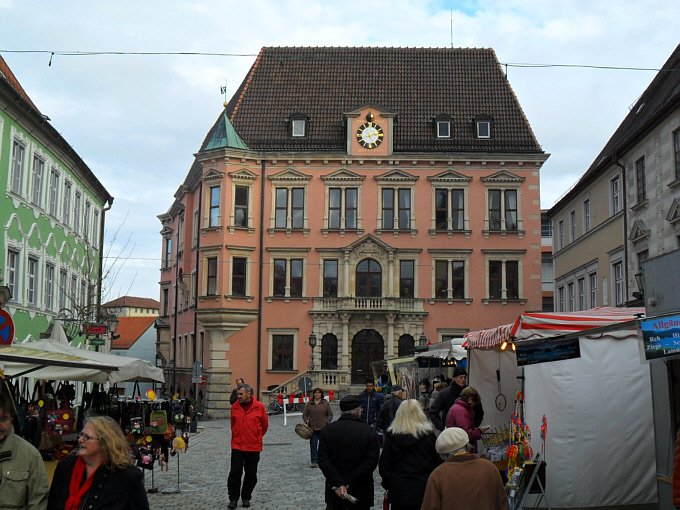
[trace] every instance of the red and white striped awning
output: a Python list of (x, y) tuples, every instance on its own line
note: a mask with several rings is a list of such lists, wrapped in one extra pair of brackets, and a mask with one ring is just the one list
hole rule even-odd
[[(520, 315), (514, 323), (466, 334), (463, 347), (470, 349), (490, 349), (500, 345), (505, 341), (516, 340), (533, 340), (562, 335), (633, 320), (645, 313), (645, 308), (639, 308), (599, 307), (591, 310), (572, 312), (550, 313), (528, 313)], [(615, 332), (608, 335), (617, 336)], [(622, 335), (628, 335), (625, 331)]]
[(490, 349), (505, 342), (510, 340), (510, 332), (514, 324), (507, 324), (498, 327), (474, 332), (470, 332), (466, 334), (463, 347), (469, 349)]
[(604, 326), (608, 326), (617, 323), (634, 320), (645, 313), (645, 308), (640, 308), (599, 307), (594, 309), (584, 311), (555, 313), (529, 313), (521, 315), (513, 325), (510, 335), (517, 340), (526, 340), (544, 338), (567, 334)]

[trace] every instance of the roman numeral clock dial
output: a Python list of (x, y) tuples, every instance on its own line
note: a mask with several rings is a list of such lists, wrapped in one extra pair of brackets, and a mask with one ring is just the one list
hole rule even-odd
[(359, 144), (363, 147), (369, 149), (373, 149), (377, 147), (382, 143), (384, 136), (383, 129), (377, 123), (373, 122), (374, 118), (374, 114), (370, 113), (366, 116), (367, 121), (358, 128), (356, 136)]

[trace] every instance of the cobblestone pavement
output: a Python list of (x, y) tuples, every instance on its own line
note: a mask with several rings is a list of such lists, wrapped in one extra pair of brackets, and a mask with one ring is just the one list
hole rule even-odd
[[(187, 451), (170, 457), (169, 471), (161, 471), (156, 464), (153, 473), (153, 485), (159, 492), (147, 494), (151, 510), (161, 510), (182, 508), (191, 509), (226, 509), (228, 502), (226, 482), (230, 464), (230, 449), (231, 433), (229, 420), (200, 421), (199, 432), (191, 435)], [(258, 468), (258, 482), (253, 494), (251, 508), (258, 510), (324, 509), (324, 478), (319, 468), (310, 468), (309, 443), (295, 435), (294, 425), (302, 419), (298, 417), (289, 417), (287, 426), (283, 427), (283, 415), (269, 416), (269, 430), (264, 437), (263, 448)], [(375, 509), (381, 508), (384, 490), (380, 487), (380, 478), (376, 469), (374, 473), (375, 489)], [(145, 482), (148, 489), (152, 487), (151, 471), (145, 471)], [(333, 407), (335, 421), (340, 414), (336, 403)], [(180, 469), (179, 484), (178, 479), (178, 461)], [(177, 494), (178, 484), (181, 491)]]

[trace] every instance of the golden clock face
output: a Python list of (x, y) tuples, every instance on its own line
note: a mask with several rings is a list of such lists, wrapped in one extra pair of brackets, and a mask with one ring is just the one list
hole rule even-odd
[(365, 148), (370, 149), (376, 148), (382, 143), (384, 136), (382, 128), (377, 124), (373, 122), (367, 122), (362, 124), (357, 131), (357, 138), (360, 145)]

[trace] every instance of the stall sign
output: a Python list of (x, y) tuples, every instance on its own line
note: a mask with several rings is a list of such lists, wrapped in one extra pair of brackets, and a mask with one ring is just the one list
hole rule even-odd
[(105, 345), (105, 339), (101, 338), (92, 338), (90, 340), (89, 339), (90, 345), (101, 346)]
[(516, 343), (516, 351), (517, 365), (521, 366), (569, 359), (580, 358), (579, 338), (573, 338), (562, 340), (548, 340), (526, 343)]
[(665, 317), (640, 322), (640, 327), (642, 335), (642, 339), (643, 349), (646, 361), (662, 359), (673, 357), (680, 357), (680, 315)]
[(98, 335), (106, 333), (106, 325), (96, 324), (84, 324), (83, 327), (83, 333), (93, 335)]

